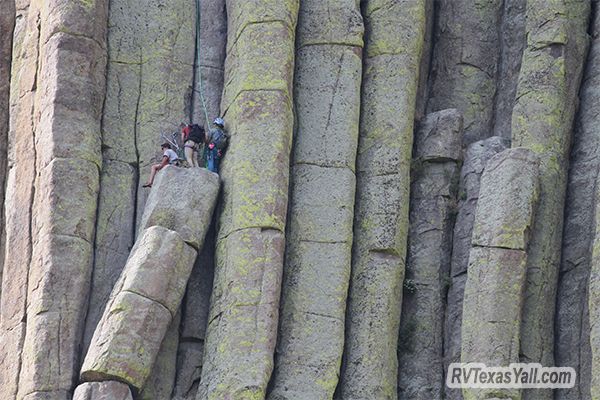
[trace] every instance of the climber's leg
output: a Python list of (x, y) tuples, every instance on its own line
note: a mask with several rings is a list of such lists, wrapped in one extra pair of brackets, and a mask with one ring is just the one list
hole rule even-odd
[(161, 164), (153, 164), (151, 168), (151, 173), (149, 178), (147, 182), (143, 187), (151, 187), (152, 185), (156, 174), (161, 167)]
[(184, 151), (185, 157), (189, 166), (192, 167), (197, 166), (197, 160), (194, 159), (194, 142), (190, 141), (186, 141), (185, 145), (184, 146)]

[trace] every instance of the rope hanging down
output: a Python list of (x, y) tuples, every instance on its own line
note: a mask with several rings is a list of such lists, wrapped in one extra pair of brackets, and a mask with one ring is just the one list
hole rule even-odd
[(205, 129), (210, 129), (210, 123), (205, 99), (204, 94), (202, 74), (202, 69), (200, 59), (200, 55), (202, 47), (201, 44), (201, 0), (196, 0), (196, 66), (198, 74), (198, 90), (195, 89), (193, 90), (199, 93), (203, 109), (205, 120), (206, 122)]

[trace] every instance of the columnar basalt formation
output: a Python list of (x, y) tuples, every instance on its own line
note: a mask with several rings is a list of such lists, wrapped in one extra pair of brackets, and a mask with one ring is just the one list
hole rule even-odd
[(502, 0), (482, 1), (456, 0), (439, 2), (438, 7), (438, 26), (436, 27), (434, 52), (432, 61), (431, 92), (428, 107), (430, 111), (452, 108), (456, 108), (463, 114), (465, 134), (464, 140), (467, 144), (487, 137), (491, 133), (494, 109), (500, 40), (497, 27), (501, 20)]
[(195, 0), (179, 0), (166, 2), (159, 0), (112, 0), (110, 9), (108, 39), (109, 54), (105, 103), (102, 124), (102, 150), (103, 167), (97, 226), (94, 273), (84, 342), (87, 347), (113, 287), (123, 268), (135, 239), (136, 225), (142, 215), (148, 191), (141, 188), (149, 173), (149, 165), (159, 160), (161, 133), (170, 133), (178, 130), (179, 122), (189, 120), (192, 92), (195, 40), (193, 11), (195, 7)]
[(4, 205), (7, 170), (9, 115), (12, 50), (13, 34), (15, 23), (16, 12), (14, 0), (1, 0), (0, 3), (0, 35), (3, 39), (0, 45), (0, 282), (1, 280), (4, 260), (3, 253), (4, 255), (5, 237)]
[(341, 395), (344, 399), (397, 399), (397, 372), (398, 364), (395, 350), (397, 346), (408, 226), (410, 170), (416, 97), (425, 30), (425, 1), (402, 1), (391, 3), (379, 0), (364, 2), (363, 9), (366, 42), (364, 50), (361, 118), (357, 166), (357, 190), (355, 214), (351, 286), (349, 291), (344, 365), (342, 374)]
[(3, 284), (2, 327), (3, 344), (0, 357), (3, 367), (1, 385), (6, 398), (64, 398), (70, 390), (77, 372), (80, 340), (92, 266), (92, 246), (99, 181), (100, 155), (100, 125), (106, 58), (105, 46), (107, 5), (106, 1), (92, 1), (84, 5), (57, 1), (32, 1), (27, 10), (27, 26), (17, 33), (15, 62), (13, 73), (18, 75), (13, 100), (19, 103), (10, 108), (15, 115), (11, 119), (12, 161), (7, 198), (8, 221), (19, 224), (7, 230), (6, 278)]
[(450, 269), (452, 234), (455, 213), (462, 151), (463, 120), (461, 115), (455, 108), (432, 113), (426, 116), (416, 133), (413, 157), (410, 216), (407, 261), (398, 350), (399, 367), (398, 378), (398, 391), (400, 399), (424, 400), (442, 397), (444, 385), (443, 356), (443, 334), (445, 302)]
[[(498, 154), (489, 161), (481, 178), (481, 187), (475, 218), (464, 299), (461, 363), (483, 363), (489, 366), (506, 366), (519, 361), (520, 318), (524, 292), (529, 235), (533, 226), (539, 190), (539, 160), (532, 151), (522, 148), (514, 148)], [(480, 389), (464, 388), (463, 392), (465, 400), (501, 398), (521, 399), (519, 392), (513, 389)]]
[[(109, 302), (95, 332), (81, 370), (82, 381), (103, 381), (116, 378), (131, 385), (138, 392), (143, 388), (153, 369), (162, 368), (164, 359), (155, 365), (159, 351), (173, 341), (171, 336), (164, 337), (177, 314), (194, 263), (209, 227), (219, 190), (219, 180), (217, 175), (203, 169), (183, 169), (175, 167), (168, 167), (159, 173), (141, 220), (140, 234), (123, 271), (114, 288)], [(164, 356), (174, 358), (169, 372), (171, 376), (170, 385), (174, 383), (174, 368), (177, 344), (177, 325), (174, 326), (175, 343), (171, 348), (171, 353)], [(164, 390), (164, 386), (156, 389)]]
[(600, 77), (598, 68), (600, 67), (600, 16), (597, 10), (590, 28), (592, 39), (585, 73), (580, 92), (581, 103), (575, 127), (570, 160), (570, 169), (565, 208), (561, 266), (557, 296), (555, 330), (556, 335), (555, 352), (556, 365), (574, 367), (577, 373), (577, 384), (572, 388), (555, 391), (555, 400), (584, 399), (589, 398), (591, 374), (591, 352), (589, 335), (588, 284), (591, 267), (591, 251), (595, 232), (594, 211), (597, 200), (596, 185), (600, 165), (598, 161), (600, 146), (600, 115), (596, 112), (600, 106)]
[(350, 276), (355, 190), (356, 183), (355, 166), (360, 114), (360, 87), (362, 71), (363, 26), (359, 0), (332, 1), (309, 0), (300, 2), (296, 47), (296, 64), (294, 94), (296, 118), (296, 132), (291, 173), (289, 226), (287, 232), (287, 245), (281, 306), (280, 328), (274, 377), (270, 399), (331, 399), (337, 386), (344, 344), (344, 325), (347, 293)]
[(591, 378), (589, 385), (590, 389), (589, 393), (582, 393), (580, 398), (590, 398), (594, 400), (600, 397), (600, 322), (600, 229), (598, 229), (598, 223), (600, 220), (600, 202), (598, 201), (600, 194), (597, 176), (595, 184), (594, 196), (596, 200), (594, 207), (594, 228), (590, 267), (588, 298), (589, 316), (589, 337), (591, 352), (589, 370)]
[[(512, 123), (512, 147), (528, 147), (540, 157), (540, 201), (535, 219), (528, 256), (527, 283), (521, 334), (521, 348), (522, 360), (528, 362), (538, 362), (548, 366), (554, 364), (554, 315), (561, 250), (562, 226), (567, 174), (568, 152), (573, 121), (578, 101), (577, 96), (588, 39), (586, 32), (590, 6), (588, 1), (558, 1), (550, 3), (540, 0), (534, 0), (527, 3), (527, 31), (528, 43), (523, 56)], [(527, 390), (523, 393), (526, 399), (542, 400), (552, 398), (552, 391)]]
[[(486, 165), (492, 157), (510, 146), (510, 140), (500, 137), (491, 137), (484, 140), (472, 143), (465, 151), (464, 162), (460, 174), (458, 204), (452, 240), (452, 255), (450, 271), (450, 281), (446, 303), (444, 334), (444, 373), (446, 373), (450, 362), (460, 362), (461, 342), (461, 331), (464, 291), (467, 278), (467, 271), (471, 246), (471, 238), (480, 188), (480, 179)], [(462, 391), (458, 389), (451, 389), (445, 386), (445, 398), (452, 400), (462, 400)]]
[(223, 198), (217, 240), (215, 279), (208, 324), (201, 383), (196, 399), (249, 398), (263, 398), (273, 367), (273, 355), (276, 342), (280, 288), (282, 276), (290, 153), (293, 127), (292, 94), (295, 31), (299, 4), (297, 0), (273, 1), (228, 0), (226, 4), (228, 15), (228, 36), (225, 84), (221, 108), (226, 117), (231, 137), (227, 154), (221, 169), (223, 184)]
[(73, 396), (73, 400), (133, 400), (131, 392), (128, 386), (124, 383), (113, 381), (107, 381), (105, 382), (97, 382), (85, 383), (77, 387)]

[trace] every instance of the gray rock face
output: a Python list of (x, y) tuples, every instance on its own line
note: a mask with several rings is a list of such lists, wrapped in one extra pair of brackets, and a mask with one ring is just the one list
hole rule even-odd
[(7, 248), (3, 289), (1, 366), (0, 384), (5, 399), (23, 398), (64, 397), (70, 390), (78, 368), (79, 346), (92, 264), (92, 245), (99, 180), (100, 130), (101, 111), (105, 85), (104, 79), (106, 58), (105, 37), (107, 1), (90, 1), (84, 6), (57, 0), (49, 2), (33, 1), (28, 6), (20, 2), (18, 8), (27, 22), (21, 21), (15, 34), (15, 63), (12, 72), (17, 77), (11, 97), (11, 171), (8, 178), (7, 211), (7, 225)]
[(431, 82), (431, 91), (428, 107), (430, 112), (450, 108), (457, 108), (464, 116), (464, 142), (468, 144), (486, 137), (491, 132), (494, 109), (494, 98), (496, 91), (496, 82), (500, 40), (497, 27), (501, 20), (502, 0), (483, 1), (455, 0), (439, 2), (438, 19), (435, 35), (435, 44), (432, 62)]
[(283, 264), (285, 223), (287, 210), (287, 193), (289, 182), (289, 158), (293, 128), (292, 95), (295, 31), (299, 4), (297, 0), (275, 1), (228, 0), (226, 4), (228, 20), (228, 43), (224, 90), (221, 105), (231, 137), (227, 154), (221, 167), (223, 183), (223, 199), (217, 238), (215, 275), (202, 372), (202, 381), (196, 398), (200, 400), (231, 398), (263, 398), (273, 367), (273, 357), (277, 335), (278, 313)]
[(101, 178), (94, 270), (84, 341), (84, 354), (112, 289), (122, 270), (135, 240), (136, 225), (142, 216), (148, 191), (141, 187), (149, 172), (149, 166), (159, 157), (160, 133), (177, 131), (179, 122), (189, 119), (192, 94), (195, 37), (193, 11), (195, 7), (193, 0), (164, 1), (160, 0), (112, 0), (109, 14), (108, 35), (108, 61), (106, 91), (102, 121), (102, 150), (103, 167)]
[[(528, 147), (540, 157), (540, 201), (535, 220), (528, 257), (527, 284), (521, 333), (521, 353), (523, 362), (539, 362), (544, 365), (554, 365), (554, 316), (561, 249), (562, 227), (567, 175), (567, 161), (572, 125), (577, 105), (577, 94), (586, 53), (588, 38), (586, 31), (590, 8), (589, 1), (561, 1), (550, 4), (541, 0), (527, 1), (527, 28), (528, 45), (524, 51), (512, 121), (512, 147)], [(553, 398), (551, 390), (528, 390), (524, 392), (524, 399), (544, 400)], [(532, 113), (538, 117), (531, 118)]]
[(494, 135), (511, 139), (511, 134), (512, 112), (515, 101), (522, 56), (526, 44), (525, 27), (525, 16), (526, 0), (504, 0), (502, 7), (502, 18), (500, 34), (500, 47), (501, 51), (497, 74), (496, 92), (494, 106)]
[[(525, 281), (528, 242), (538, 199), (539, 183), (539, 162), (535, 153), (523, 148), (514, 148), (497, 154), (488, 163), (481, 179), (481, 188), (475, 218), (463, 309), (461, 362), (481, 362), (489, 366), (506, 366), (519, 360), (520, 320)], [(520, 395), (517, 390), (499, 389), (470, 389), (463, 389), (465, 399), (485, 399), (496, 397), (519, 399)]]
[(138, 390), (142, 389), (150, 374), (164, 337), (183, 297), (187, 281), (197, 254), (195, 250), (184, 242), (179, 234), (162, 227), (152, 227), (145, 230), (138, 240), (126, 265), (114, 289), (109, 302), (95, 332), (81, 370), (81, 378), (85, 381), (102, 381), (112, 377), (118, 377), (120, 381), (126, 382)]
[(181, 321), (181, 314), (179, 311), (173, 319), (164, 337), (149, 378), (145, 382), (143, 389), (138, 398), (144, 400), (151, 400), (170, 399), (173, 392), (176, 378), (177, 358), (177, 351), (179, 344), (179, 329)]
[(412, 171), (410, 224), (408, 240), (408, 252), (398, 349), (398, 398), (403, 399), (424, 399), (441, 398), (444, 386), (443, 357), (443, 332), (445, 301), (450, 267), (452, 234), (457, 198), (459, 175), (462, 153), (462, 118), (458, 110), (444, 110), (426, 116), (415, 136), (414, 163)]
[(219, 180), (218, 175), (203, 168), (181, 168), (169, 166), (161, 170), (157, 175), (153, 189), (148, 197), (140, 225), (140, 232), (152, 226), (161, 226), (179, 233), (186, 243), (198, 250), (204, 242), (204, 238), (209, 228), (219, 189)]
[[(600, 202), (596, 202), (594, 209), (594, 220), (596, 225), (592, 243), (591, 266), (589, 281), (588, 301), (589, 307), (589, 339), (591, 351), (590, 370), (591, 379), (590, 380), (590, 399), (597, 399), (600, 395), (600, 377), (598, 373), (600, 370), (600, 324), (597, 323), (600, 319), (600, 236), (600, 231), (597, 226), (597, 223), (600, 219)], [(598, 177), (596, 181), (595, 196), (597, 200), (599, 195), (598, 186)], [(589, 393), (582, 393), (582, 398), (586, 398)]]
[(600, 134), (597, 127), (600, 122), (600, 115), (596, 112), (600, 104), (600, 83), (598, 68), (600, 61), (600, 14), (596, 10), (591, 28), (592, 38), (586, 69), (580, 92), (581, 104), (575, 128), (570, 160), (570, 169), (565, 208), (561, 266), (557, 294), (555, 329), (555, 360), (557, 366), (572, 366), (577, 372), (577, 382), (574, 388), (555, 391), (555, 400), (590, 399), (591, 361), (591, 352), (589, 336), (588, 285), (591, 267), (591, 251), (593, 239), (596, 228), (594, 224), (594, 208), (597, 201), (595, 187), (600, 165), (597, 160), (600, 147)]
[[(0, 3), (0, 9), (3, 10), (0, 14), (0, 35), (3, 39), (0, 45), (0, 255), (4, 254), (5, 238), (4, 210), (5, 188), (7, 173), (9, 117), (11, 69), (12, 55), (13, 32), (15, 25), (15, 21), (16, 13), (14, 0), (2, 0)], [(0, 256), (0, 278), (1, 280), (4, 261), (4, 257)]]
[(129, 387), (125, 384), (114, 381), (108, 381), (104, 382), (95, 382), (85, 383), (77, 387), (73, 396), (73, 400), (133, 400)]
[(290, 207), (281, 309), (279, 340), (272, 389), (268, 399), (331, 399), (337, 385), (343, 351), (346, 299), (350, 276), (353, 217), (356, 180), (354, 172), (359, 130), (363, 27), (359, 1), (353, 0), (335, 1), (307, 0), (300, 3), (297, 37), (296, 70), (294, 92), (296, 111), (296, 133), (292, 158)]
[[(508, 148), (510, 144), (509, 140), (499, 137), (491, 137), (484, 140), (472, 143), (466, 150), (460, 176), (458, 210), (454, 227), (452, 246), (453, 246), (450, 273), (450, 283), (447, 296), (444, 335), (444, 374), (451, 362), (460, 362), (461, 340), (461, 330), (464, 290), (466, 282), (470, 248), (476, 208), (479, 196), (481, 176), (488, 161), (496, 154)], [(457, 389), (452, 389), (445, 387), (445, 397), (452, 400), (462, 399), (462, 392)]]
[(363, 2), (362, 8), (367, 40), (365, 44), (361, 104), (361, 121), (357, 162), (357, 191), (355, 211), (351, 288), (349, 292), (344, 363), (340, 391), (342, 397), (347, 400), (370, 399), (396, 399), (398, 364), (395, 350), (397, 346), (401, 305), (409, 211), (410, 163), (413, 140), (413, 130), (420, 65), (425, 33), (425, 1), (400, 1), (392, 4), (381, 0)]

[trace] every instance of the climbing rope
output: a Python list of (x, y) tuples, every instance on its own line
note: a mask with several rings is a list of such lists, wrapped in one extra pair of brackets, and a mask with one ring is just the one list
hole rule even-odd
[(201, 50), (202, 49), (201, 42), (201, 0), (196, 0), (196, 66), (198, 70), (198, 83), (199, 89), (194, 88), (195, 91), (199, 93), (204, 113), (206, 124), (204, 129), (210, 129), (210, 125), (204, 92), (203, 86), (202, 71), (200, 56)]

